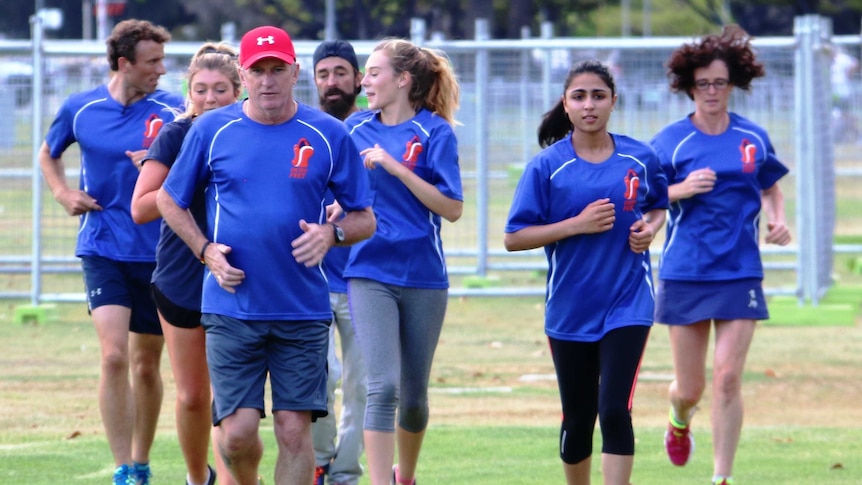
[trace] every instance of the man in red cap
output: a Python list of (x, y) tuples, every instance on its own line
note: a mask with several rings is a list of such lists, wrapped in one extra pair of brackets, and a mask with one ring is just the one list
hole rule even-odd
[[(256, 484), (263, 451), (258, 424), (265, 415), (264, 393), (267, 375), (272, 389), (272, 410), (278, 453), (274, 477), (277, 485), (309, 485), (313, 480), (315, 463), (311, 431), (311, 420), (327, 415), (327, 356), (331, 315), (327, 282), (320, 262), (332, 245), (346, 246), (368, 238), (375, 230), (368, 180), (358, 151), (342, 122), (294, 99), (293, 88), (300, 73), (290, 35), (276, 27), (255, 28), (244, 35), (240, 47), (241, 78), (249, 96), (244, 102), (214, 110), (196, 120), (156, 200), (164, 219), (206, 266), (202, 296), (202, 322), (207, 334), (207, 357), (214, 393), (213, 423), (221, 428), (216, 445), (239, 485)], [(202, 232), (187, 209), (194, 195), (204, 190), (207, 213), (207, 233)], [(325, 194), (329, 189), (347, 214), (335, 224), (326, 222)]]

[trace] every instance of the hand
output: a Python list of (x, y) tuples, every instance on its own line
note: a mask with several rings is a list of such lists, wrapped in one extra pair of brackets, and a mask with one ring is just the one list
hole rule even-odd
[(97, 201), (88, 194), (80, 190), (67, 189), (54, 194), (55, 199), (70, 216), (78, 216), (92, 210), (101, 211), (102, 207), (97, 202)]
[(364, 159), (364, 164), (367, 169), (374, 169), (378, 165), (384, 168), (389, 173), (394, 175), (396, 170), (403, 166), (377, 144), (372, 148), (368, 148), (361, 151), (360, 154)]
[(768, 232), (764, 241), (769, 244), (775, 244), (784, 246), (790, 243), (791, 239), (791, 235), (789, 230), (784, 223), (775, 223), (771, 222), (767, 224)]
[(585, 234), (605, 232), (611, 229), (615, 220), (615, 213), (614, 204), (610, 202), (610, 198), (603, 198), (595, 201), (589, 204), (583, 209), (579, 215), (572, 218), (578, 221), (581, 229), (578, 233)]
[(692, 171), (682, 183), (685, 189), (684, 192), (688, 195), (684, 198), (689, 198), (695, 195), (705, 193), (712, 191), (717, 179), (716, 173), (711, 168), (705, 168)]
[(140, 171), (142, 165), (142, 161), (145, 157), (147, 153), (146, 149), (141, 150), (133, 151), (129, 150), (125, 151), (125, 155), (129, 158), (136, 168)]
[(335, 238), (333, 230), (330, 225), (310, 224), (304, 220), (300, 220), (299, 224), (303, 234), (291, 242), (293, 249), (292, 253), (297, 263), (303, 264), (307, 267), (312, 267), (317, 265), (321, 262), (328, 251), (335, 243)]
[(333, 223), (338, 221), (342, 218), (344, 213), (343, 209), (337, 201), (335, 201), (331, 204), (326, 206), (326, 220)]
[[(229, 293), (235, 293), (236, 291), (234, 287), (239, 286), (245, 278), (245, 272), (230, 265), (227, 260), (226, 255), (231, 252), (231, 247), (224, 244), (211, 243), (207, 246), (204, 252), (204, 260), (209, 269), (211, 274), (215, 279), (219, 286)], [(217, 249), (214, 252), (213, 248)]]
[(642, 253), (649, 249), (651, 243), (655, 236), (654, 231), (652, 226), (642, 219), (638, 219), (630, 228), (629, 243), (632, 251), (638, 254)]

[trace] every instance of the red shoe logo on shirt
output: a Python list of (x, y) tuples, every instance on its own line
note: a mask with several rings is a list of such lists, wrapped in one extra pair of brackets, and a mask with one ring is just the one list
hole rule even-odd
[(291, 164), (290, 178), (303, 178), (306, 176), (309, 161), (314, 153), (314, 149), (306, 139), (302, 137), (294, 147), (294, 157)]
[(633, 211), (637, 202), (639, 183), (639, 176), (633, 169), (629, 169), (624, 179), (625, 185), (624, 204), (623, 211)]
[(742, 169), (743, 173), (753, 173), (756, 168), (756, 163), (757, 147), (746, 139), (743, 139), (739, 148), (741, 153)]
[(157, 114), (153, 113), (145, 122), (144, 138), (143, 143), (143, 148), (149, 148), (158, 134), (164, 122)]
[(404, 166), (413, 171), (417, 162), (419, 155), (423, 152), (423, 147), (418, 137), (414, 135), (411, 140), (406, 143), (406, 150), (402, 157)]

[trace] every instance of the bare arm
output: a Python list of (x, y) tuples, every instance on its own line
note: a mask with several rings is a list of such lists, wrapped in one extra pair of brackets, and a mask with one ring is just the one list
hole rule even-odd
[(378, 165), (385, 169), (388, 173), (396, 177), (430, 210), (451, 222), (457, 221), (462, 216), (463, 202), (447, 197), (434, 186), (419, 177), (396, 160), (378, 145), (374, 147), (363, 150), (359, 154), (364, 157), (364, 163), (367, 169), (375, 169)]
[(223, 244), (210, 243), (207, 237), (203, 234), (192, 216), (191, 212), (178, 206), (171, 196), (161, 189), (156, 193), (156, 201), (158, 209), (165, 221), (178, 236), (185, 242), (192, 252), (206, 264), (220, 286), (230, 293), (235, 293), (234, 287), (239, 285), (245, 277), (244, 271), (233, 267), (227, 262), (226, 255), (231, 252), (231, 247)]
[(167, 166), (155, 160), (150, 160), (142, 166), (133, 192), (131, 206), (131, 214), (135, 223), (140, 224), (146, 223), (155, 220), (161, 216), (157, 206), (156, 197), (160, 188), (167, 176), (169, 170)]
[(39, 164), (44, 178), (55, 199), (70, 216), (77, 216), (92, 210), (103, 210), (96, 200), (83, 191), (69, 188), (65, 176), (65, 166), (62, 158), (52, 158), (48, 144), (43, 142), (39, 154)]
[(762, 191), (761, 195), (762, 203), (762, 212), (766, 215), (768, 232), (765, 238), (766, 243), (782, 245), (783, 246), (789, 244), (791, 240), (791, 235), (789, 230), (786, 225), (783, 193), (777, 183), (768, 189)]
[(509, 251), (529, 250), (545, 246), (566, 238), (577, 235), (604, 232), (611, 229), (615, 220), (614, 204), (606, 198), (589, 203), (578, 215), (555, 223), (540, 225), (529, 226), (512, 233), (506, 233), (504, 237), (505, 248)]

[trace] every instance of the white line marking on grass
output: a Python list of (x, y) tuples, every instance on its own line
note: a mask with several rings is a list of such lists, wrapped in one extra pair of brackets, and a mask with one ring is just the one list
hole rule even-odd
[(443, 394), (456, 394), (479, 393), (512, 393), (512, 387), (455, 387), (453, 388), (430, 388), (428, 392)]
[(43, 447), (43, 446), (56, 444), (56, 442), (53, 441), (49, 442), (36, 442), (28, 443), (12, 444), (8, 444), (0, 445), (0, 452), (11, 451)]
[(526, 382), (549, 381), (556, 381), (556, 374), (525, 374), (520, 377), (518, 381)]

